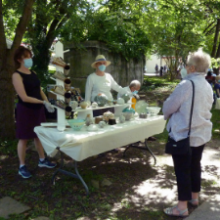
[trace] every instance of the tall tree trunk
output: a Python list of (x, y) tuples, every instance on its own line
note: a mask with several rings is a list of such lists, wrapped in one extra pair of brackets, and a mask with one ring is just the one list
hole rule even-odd
[(211, 55), (213, 57), (215, 57), (216, 53), (217, 46), (219, 34), (220, 28), (220, 19), (217, 19), (217, 23), (216, 28), (214, 40), (213, 47)]
[(47, 84), (48, 74), (48, 65), (50, 61), (50, 53), (49, 49), (51, 46), (52, 45), (44, 41), (42, 44), (37, 44), (39, 45), (33, 44), (32, 45), (32, 46), (34, 53), (33, 61), (34, 63), (33, 69), (37, 74), (41, 82), (41, 84), (43, 87)]
[(14, 118), (14, 110), (15, 104), (14, 106), (15, 95), (12, 83), (12, 74), (14, 70), (14, 65), (13, 56), (16, 49), (20, 44), (31, 16), (31, 13), (34, 2), (34, 0), (26, 0), (24, 8), (23, 13), (20, 19), (15, 32), (15, 38), (12, 46), (10, 50), (7, 47), (5, 34), (4, 27), (2, 11), (2, 0), (0, 0), (0, 99), (2, 102), (0, 105), (0, 138), (13, 138), (15, 133)]
[(219, 58), (220, 56), (220, 43), (219, 41), (218, 47), (215, 58)]

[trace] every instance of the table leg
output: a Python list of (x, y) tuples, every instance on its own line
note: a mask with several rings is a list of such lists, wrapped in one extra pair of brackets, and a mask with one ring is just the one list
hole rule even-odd
[(89, 195), (89, 190), (87, 185), (81, 176), (78, 171), (77, 164), (76, 160), (75, 162), (75, 166), (73, 167), (75, 167), (75, 171), (78, 178), (82, 183), (86, 190), (86, 194)]
[(79, 173), (77, 165), (77, 163), (75, 160), (74, 165), (75, 173), (70, 172), (62, 169), (64, 164), (62, 154), (61, 152), (61, 163), (60, 168), (57, 169), (54, 173), (52, 177), (52, 184), (55, 185), (55, 178), (58, 173), (59, 172), (72, 177), (80, 180), (84, 187), (86, 191), (86, 194), (89, 195), (89, 190), (87, 185)]
[(123, 154), (123, 156), (124, 158), (127, 151), (131, 146), (132, 145), (128, 145), (124, 151)]
[[(148, 146), (147, 143), (147, 139), (145, 139), (144, 147), (141, 147), (136, 145), (137, 143), (131, 144), (132, 145), (128, 145), (123, 154), (123, 157), (125, 157), (125, 154), (126, 152), (130, 147), (142, 150), (147, 150), (151, 155), (154, 159), (154, 165), (156, 165), (157, 161), (155, 155), (154, 154)], [(139, 143), (138, 141), (138, 143), (138, 145)]]
[(154, 165), (156, 165), (157, 161), (156, 157), (149, 147), (148, 147), (147, 143), (147, 139), (145, 139), (145, 146), (154, 159)]

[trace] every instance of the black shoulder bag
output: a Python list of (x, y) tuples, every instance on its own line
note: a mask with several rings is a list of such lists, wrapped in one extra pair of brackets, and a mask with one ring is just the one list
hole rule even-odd
[(190, 114), (189, 127), (188, 137), (179, 141), (176, 141), (169, 137), (168, 136), (168, 141), (165, 148), (165, 153), (170, 154), (176, 155), (180, 155), (187, 154), (190, 148), (190, 139), (191, 127), (192, 119), (194, 104), (195, 87), (194, 84), (192, 80), (190, 80), (192, 84), (193, 91), (192, 98), (191, 110)]

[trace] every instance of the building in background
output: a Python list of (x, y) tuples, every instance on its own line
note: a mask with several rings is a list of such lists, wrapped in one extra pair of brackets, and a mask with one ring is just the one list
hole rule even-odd
[(165, 61), (167, 59), (164, 57), (159, 56), (156, 54), (152, 54), (150, 58), (146, 58), (146, 62), (145, 71), (147, 73), (155, 73), (155, 66), (158, 65), (159, 71), (161, 66), (165, 67), (163, 66), (167, 65)]

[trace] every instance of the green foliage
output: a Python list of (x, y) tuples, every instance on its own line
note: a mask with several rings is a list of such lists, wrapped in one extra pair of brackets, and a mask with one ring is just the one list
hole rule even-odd
[(148, 13), (145, 14), (146, 19), (148, 19), (148, 25), (146, 25), (146, 31), (150, 33), (150, 39), (153, 45), (154, 45), (154, 49), (158, 55), (166, 57), (166, 61), (168, 68), (169, 80), (172, 80), (176, 78), (177, 70), (181, 57), (184, 61), (190, 50), (191, 51), (197, 50), (199, 47), (203, 47), (205, 43), (205, 39), (203, 34), (200, 28), (199, 22), (201, 21), (203, 15), (201, 9), (197, 1), (193, 1), (189, 0), (185, 1), (177, 0), (172, 1), (166, 0), (157, 0), (157, 2), (149, 1), (148, 9)]
[[(121, 4), (118, 6), (117, 11), (114, 4), (108, 2), (103, 6), (96, 10), (89, 10), (86, 15), (78, 14), (80, 15), (73, 15), (67, 24), (63, 27), (60, 35), (65, 42), (73, 42), (78, 43), (83, 42), (89, 40), (97, 40), (106, 43), (110, 51), (122, 54), (126, 59), (136, 58), (137, 60), (142, 59), (144, 54), (148, 51), (151, 46), (149, 39), (146, 33), (140, 28), (137, 10), (133, 8), (126, 9), (128, 2), (125, 5)], [(122, 7), (122, 10), (119, 10), (120, 6)], [(71, 22), (74, 20), (76, 22)]]
[(219, 138), (220, 134), (219, 128), (220, 126), (220, 110), (216, 110), (213, 106), (212, 112), (211, 110), (212, 115), (212, 119), (211, 120), (213, 124), (212, 133), (212, 137), (215, 138)]
[(214, 59), (216, 58), (211, 58), (211, 64), (213, 68), (219, 68), (220, 66), (220, 58)]
[(16, 155), (17, 153), (17, 142), (18, 142), (17, 140), (5, 139), (0, 139), (0, 155)]
[(146, 91), (144, 92), (151, 91), (152, 91), (156, 89), (156, 88), (163, 87), (168, 87), (168, 89), (173, 90), (179, 82), (179, 80), (175, 80), (172, 82), (171, 82), (165, 78), (157, 77), (146, 77), (145, 76), (144, 81), (141, 87), (141, 91)]

